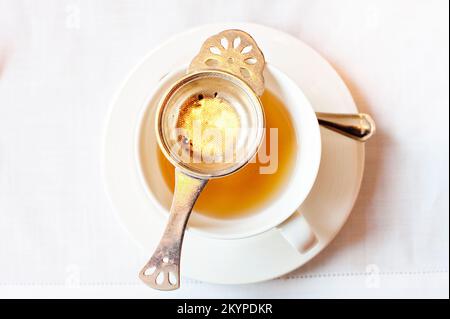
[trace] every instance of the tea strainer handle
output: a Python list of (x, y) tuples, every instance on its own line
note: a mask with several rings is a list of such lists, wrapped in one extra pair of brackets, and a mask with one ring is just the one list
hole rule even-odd
[(264, 81), (263, 72), (265, 64), (264, 55), (257, 45), (254, 39), (247, 33), (240, 30), (233, 29), (226, 30), (208, 38), (203, 44), (198, 55), (192, 60), (187, 73), (208, 69), (225, 71), (234, 75), (247, 83), (258, 96), (261, 96), (264, 91)]
[(370, 115), (362, 113), (352, 114), (321, 113), (317, 111), (316, 115), (321, 126), (325, 127), (343, 135), (351, 138), (360, 142), (364, 142), (372, 137), (376, 130), (376, 126), (374, 121)]
[(163, 235), (156, 250), (150, 259), (140, 272), (139, 276), (142, 281), (151, 287), (160, 290), (174, 290), (180, 287), (180, 256), (184, 234), (188, 219), (195, 203), (200, 193), (206, 184), (207, 180), (198, 179), (187, 175), (176, 169), (175, 174), (175, 186), (174, 195), (168, 222)]

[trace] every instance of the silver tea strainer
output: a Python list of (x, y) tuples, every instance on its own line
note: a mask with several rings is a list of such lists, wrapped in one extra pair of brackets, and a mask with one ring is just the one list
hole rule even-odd
[(159, 146), (164, 154), (175, 167), (175, 189), (167, 225), (161, 240), (153, 255), (140, 273), (140, 278), (151, 287), (162, 290), (172, 290), (179, 288), (180, 276), (180, 255), (185, 228), (190, 214), (197, 199), (209, 179), (222, 177), (231, 174), (246, 165), (256, 153), (262, 141), (265, 123), (263, 110), (259, 97), (264, 91), (263, 69), (265, 64), (264, 56), (251, 36), (241, 30), (226, 30), (206, 40), (199, 53), (190, 64), (187, 74), (172, 85), (160, 101), (156, 114), (156, 133)]

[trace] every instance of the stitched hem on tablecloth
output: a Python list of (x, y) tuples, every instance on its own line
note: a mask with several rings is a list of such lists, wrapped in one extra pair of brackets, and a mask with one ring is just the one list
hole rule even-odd
[[(143, 284), (139, 281), (134, 282), (87, 282), (71, 283), (69, 284), (65, 282), (34, 282), (12, 283), (5, 283), (7, 282), (0, 283), (0, 286), (72, 286), (81, 286), (85, 287), (94, 286), (133, 286)], [(273, 280), (279, 281), (298, 279), (330, 278), (353, 277), (371, 276), (373, 273), (361, 272), (346, 272), (342, 273), (325, 273), (311, 274), (291, 275), (287, 275)], [(376, 275), (383, 276), (413, 276), (418, 275), (420, 276), (449, 273), (449, 270), (433, 270), (429, 271), (402, 271), (380, 272)], [(184, 283), (191, 284), (201, 284), (201, 281), (190, 279), (183, 279)]]

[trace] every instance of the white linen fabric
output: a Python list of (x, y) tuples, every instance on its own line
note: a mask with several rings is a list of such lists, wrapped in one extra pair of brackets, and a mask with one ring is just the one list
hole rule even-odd
[[(353, 0), (331, 1), (252, 1), (222, 0), (165, 1), (0, 0), (0, 297), (219, 297), (226, 298), (405, 297), (449, 297), (449, 30), (448, 1), (365, 1)], [(283, 278), (259, 284), (232, 286), (213, 285), (185, 279), (180, 290), (170, 293), (153, 291), (141, 284), (135, 275), (148, 257), (121, 226), (105, 193), (100, 166), (102, 135), (110, 101), (127, 74), (153, 47), (170, 36), (201, 24), (232, 21), (259, 23), (285, 31), (306, 42), (330, 61), (349, 87), (360, 110), (372, 114), (378, 125), (377, 135), (366, 146), (366, 168), (360, 196), (346, 225), (328, 248), (306, 265)]]

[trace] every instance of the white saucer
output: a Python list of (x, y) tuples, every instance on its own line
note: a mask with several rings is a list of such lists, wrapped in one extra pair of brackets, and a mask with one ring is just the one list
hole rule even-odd
[[(348, 89), (332, 67), (316, 52), (299, 40), (277, 30), (254, 24), (215, 24), (201, 27), (174, 37), (149, 54), (131, 73), (113, 100), (106, 128), (103, 155), (103, 170), (107, 190), (120, 219), (131, 234), (145, 249), (149, 257), (158, 243), (165, 225), (165, 219), (156, 213), (138, 175), (135, 145), (135, 137), (140, 112), (152, 88), (168, 72), (191, 61), (206, 38), (223, 30), (235, 28), (245, 30), (253, 36), (265, 55), (266, 60), (285, 73), (298, 84), (317, 112), (356, 113), (357, 109)], [(256, 236), (235, 240), (212, 239), (187, 231), (183, 247), (181, 270), (183, 276), (212, 283), (235, 284), (258, 282), (281, 276), (303, 265), (324, 249), (341, 228), (349, 216), (359, 191), (364, 167), (364, 145), (322, 128), (322, 160), (315, 185), (300, 209), (318, 238), (318, 242), (311, 250), (303, 254), (294, 249), (280, 233), (279, 229), (272, 229)]]

